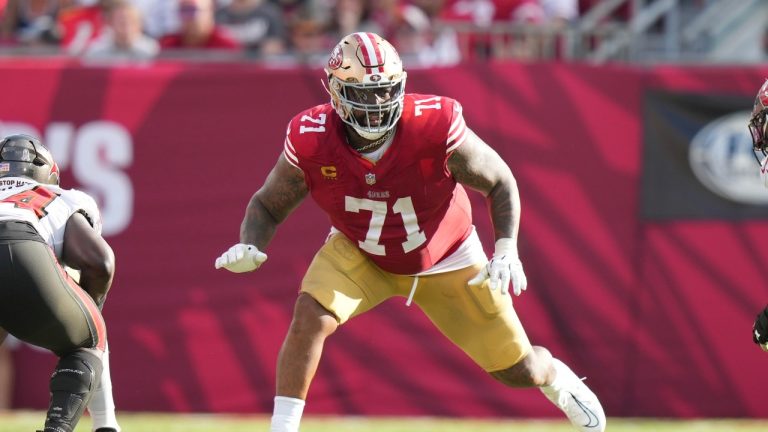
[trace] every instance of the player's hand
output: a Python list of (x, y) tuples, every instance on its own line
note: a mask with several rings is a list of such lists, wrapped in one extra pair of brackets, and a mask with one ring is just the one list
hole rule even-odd
[(237, 273), (249, 272), (258, 269), (263, 262), (267, 260), (267, 255), (259, 250), (256, 246), (252, 245), (239, 243), (231, 247), (219, 257), (215, 260), (215, 269), (224, 268), (232, 272)]
[(523, 270), (522, 264), (517, 253), (516, 244), (510, 239), (501, 239), (496, 242), (496, 251), (493, 257), (483, 269), (472, 279), (468, 283), (471, 285), (481, 285), (485, 280), (489, 280), (489, 286), (491, 290), (500, 289), (503, 296), (509, 292), (510, 281), (512, 283), (513, 293), (518, 297), (527, 287), (527, 278)]
[(753, 342), (759, 345), (764, 351), (768, 351), (768, 305), (764, 310), (759, 313), (756, 318), (753, 327)]

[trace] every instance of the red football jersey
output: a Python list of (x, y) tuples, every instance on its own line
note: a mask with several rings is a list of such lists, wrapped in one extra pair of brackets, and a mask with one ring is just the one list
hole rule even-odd
[(414, 274), (426, 270), (456, 249), (471, 232), (472, 221), (470, 203), (464, 188), (458, 184), (447, 169), (447, 160), (451, 152), (465, 141), (467, 131), (460, 104), (451, 98), (408, 93), (405, 97), (403, 109), (392, 143), (378, 162), (373, 163), (362, 157), (347, 144), (343, 123), (330, 104), (320, 105), (300, 113), (291, 120), (288, 128), (284, 155), (289, 162), (303, 171), (312, 197), (330, 218), (332, 225), (358, 244), (361, 250), (383, 269), (396, 274)]

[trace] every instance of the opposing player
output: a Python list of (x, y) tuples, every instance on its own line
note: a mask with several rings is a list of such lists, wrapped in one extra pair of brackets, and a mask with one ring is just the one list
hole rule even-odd
[[(760, 175), (765, 186), (768, 187), (768, 87), (768, 80), (766, 80), (758, 91), (755, 99), (752, 113), (748, 126), (753, 142), (753, 150), (760, 165)], [(753, 342), (759, 345), (764, 351), (768, 351), (768, 305), (761, 312), (757, 314), (752, 330)]]
[[(405, 93), (406, 74), (396, 50), (387, 41), (372, 33), (354, 33), (343, 38), (332, 52), (326, 68), (331, 102), (302, 111), (289, 122), (283, 152), (262, 187), (250, 198), (241, 227), (240, 241), (217, 259), (214, 266), (239, 273), (255, 270), (268, 258), (264, 251), (278, 227), (309, 193), (332, 221), (331, 233), (304, 275), (291, 324), (278, 358), (272, 432), (297, 432), (310, 383), (317, 369), (325, 339), (341, 325), (393, 296), (407, 297), (407, 303), (416, 302), (440, 331), (494, 378), (511, 387), (540, 386), (546, 397), (563, 410), (579, 431), (604, 431), (606, 419), (598, 399), (566, 365), (554, 358), (546, 348), (531, 345), (513, 307), (508, 291), (511, 280), (514, 295), (520, 295), (528, 283), (516, 248), (521, 205), (515, 180), (505, 161), (466, 126), (460, 103), (447, 97)], [(464, 185), (486, 195), (495, 232), (496, 250), (488, 262), (472, 223), (470, 205)]]
[[(73, 431), (92, 396), (100, 386), (105, 368), (106, 328), (98, 304), (103, 302), (112, 282), (114, 271), (114, 254), (100, 234), (101, 224), (100, 214), (93, 199), (80, 191), (63, 189), (58, 186), (59, 172), (51, 154), (38, 139), (25, 135), (11, 135), (0, 141), (0, 327), (20, 340), (51, 350), (60, 358), (50, 378), (51, 399), (43, 431), (69, 432)], [(94, 430), (100, 432), (119, 432), (117, 422), (100, 420), (106, 424), (98, 425), (94, 415)], [(64, 265), (79, 272), (79, 285), (70, 277)]]

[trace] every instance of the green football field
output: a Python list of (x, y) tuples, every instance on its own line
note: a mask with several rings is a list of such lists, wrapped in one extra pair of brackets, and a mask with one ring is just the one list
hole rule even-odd
[[(301, 432), (489, 432), (574, 432), (573, 428), (566, 422), (543, 420), (539, 421), (483, 420), (423, 418), (320, 417), (309, 416), (304, 419)], [(269, 428), (268, 416), (237, 416), (182, 414), (120, 414), (123, 432), (267, 432)], [(719, 420), (707, 419), (691, 421), (669, 421), (641, 419), (609, 418), (607, 432), (727, 432), (768, 431), (768, 420)], [(11, 412), (0, 414), (0, 432), (33, 432), (42, 426), (44, 412)], [(85, 417), (75, 432), (90, 432), (90, 419)]]

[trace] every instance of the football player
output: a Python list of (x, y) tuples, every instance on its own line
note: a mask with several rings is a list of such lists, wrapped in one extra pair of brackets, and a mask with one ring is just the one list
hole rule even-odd
[[(216, 259), (215, 267), (238, 273), (256, 270), (268, 258), (264, 251), (280, 223), (310, 194), (332, 221), (331, 235), (315, 256), (302, 281), (292, 320), (278, 358), (272, 432), (294, 432), (298, 429), (310, 383), (316, 371), (325, 339), (343, 324), (395, 295), (417, 304), (443, 333), (495, 379), (511, 387), (537, 387), (566, 414), (578, 431), (604, 431), (606, 419), (598, 398), (564, 363), (556, 359), (544, 347), (532, 346), (515, 312), (509, 290), (519, 296), (528, 286), (517, 248), (520, 205), (516, 180), (502, 158), (466, 125), (459, 102), (448, 97), (405, 93), (407, 75), (394, 46), (376, 34), (359, 32), (345, 36), (333, 50), (325, 69), (331, 102), (302, 111), (289, 122), (283, 152), (265, 182), (248, 203), (240, 232), (240, 241)], [(495, 233), (495, 252), (489, 262), (472, 223), (470, 203), (464, 187), (478, 191), (487, 198)]]
[[(753, 142), (753, 151), (760, 164), (760, 175), (765, 186), (768, 187), (768, 124), (767, 120), (768, 112), (768, 80), (766, 80), (760, 88), (755, 99), (751, 116), (748, 126)], [(768, 351), (768, 305), (757, 316), (754, 323), (752, 332), (753, 342), (759, 345), (764, 351)]]
[[(20, 340), (51, 350), (60, 358), (50, 378), (50, 403), (43, 430), (72, 432), (93, 395), (100, 392), (102, 406), (98, 409), (89, 406), (94, 422), (94, 430), (100, 432), (120, 432), (114, 417), (114, 405), (111, 411), (106, 407), (112, 400), (108, 371), (106, 329), (100, 308), (112, 283), (114, 268), (114, 253), (101, 234), (101, 218), (95, 201), (83, 192), (59, 188), (59, 170), (49, 150), (36, 138), (25, 135), (11, 135), (0, 141), (0, 327)], [(79, 272), (79, 283), (75, 282), (66, 271), (66, 266)]]

